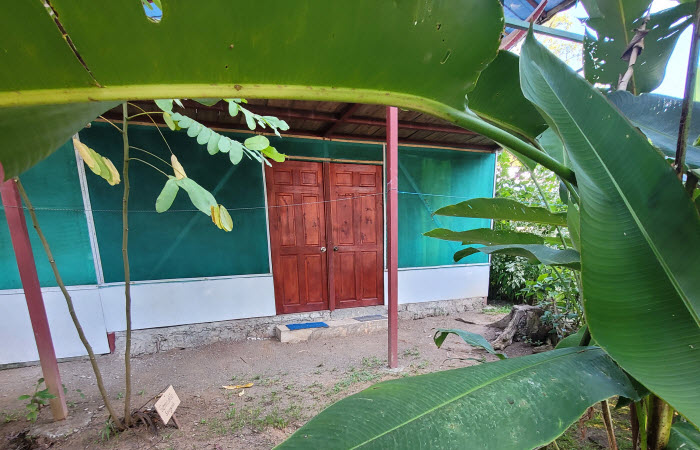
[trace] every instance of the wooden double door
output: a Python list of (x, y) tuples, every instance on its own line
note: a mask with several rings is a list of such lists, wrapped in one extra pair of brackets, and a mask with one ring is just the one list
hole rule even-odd
[(384, 244), (382, 178), (382, 168), (378, 165), (348, 164), (288, 160), (265, 168), (269, 212), (272, 265), (277, 313), (282, 314), (383, 304), (383, 248)]

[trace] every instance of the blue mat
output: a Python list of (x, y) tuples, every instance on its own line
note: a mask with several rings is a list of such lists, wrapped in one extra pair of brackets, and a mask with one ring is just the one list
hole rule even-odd
[(313, 328), (328, 328), (329, 326), (324, 322), (311, 322), (307, 323), (289, 324), (285, 325), (287, 326), (289, 330), (295, 330)]

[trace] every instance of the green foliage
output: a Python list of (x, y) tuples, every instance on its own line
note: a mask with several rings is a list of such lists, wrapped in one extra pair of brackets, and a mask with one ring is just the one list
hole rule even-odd
[[(635, 30), (642, 25), (647, 10), (652, 2), (648, 0), (611, 1), (607, 0), (582, 0), (589, 15), (587, 25), (597, 32), (597, 36), (587, 33), (584, 40), (584, 66), (586, 77), (591, 83), (609, 84), (616, 88), (619, 76), (625, 72), (629, 62), (621, 58), (635, 35)], [(685, 3), (651, 15), (647, 24), (648, 33), (644, 38), (644, 50), (637, 59), (633, 79), (634, 93), (650, 92), (658, 87), (663, 79), (670, 56), (680, 35), (692, 23), (693, 3)]]
[(552, 225), (566, 226), (566, 214), (562, 213), (553, 213), (545, 208), (525, 205), (509, 198), (475, 198), (453, 205), (440, 208), (435, 213), (435, 215), (458, 217), (485, 218), (489, 218), (499, 220), (507, 220), (529, 222)]
[[(247, 139), (242, 143), (220, 134), (197, 121), (179, 113), (173, 112), (173, 103), (180, 100), (172, 99), (161, 99), (155, 101), (157, 106), (162, 110), (165, 122), (172, 130), (187, 129), (187, 135), (197, 140), (198, 144), (207, 146), (207, 151), (212, 155), (219, 152), (228, 153), (231, 163), (235, 165), (239, 163), (244, 154), (250, 158), (269, 164), (265, 157), (269, 158), (277, 162), (285, 161), (285, 156), (272, 147), (265, 136), (257, 135)], [(244, 114), (247, 125), (252, 131), (258, 126), (264, 129), (270, 127), (276, 135), (280, 136), (279, 130), (285, 131), (289, 129), (289, 125), (285, 121), (272, 116), (264, 116), (254, 113), (242, 106), (247, 100), (235, 98), (237, 99), (224, 99), (229, 105), (228, 112), (234, 118), (240, 111)], [(206, 104), (214, 104), (219, 101), (215, 99), (202, 100)]]
[(468, 344), (475, 347), (479, 347), (496, 356), (501, 360), (507, 358), (506, 354), (496, 352), (488, 341), (481, 335), (464, 330), (456, 329), (437, 329), (433, 338), (436, 345), (439, 349), (441, 347), (448, 335), (453, 334), (460, 337)]
[(31, 394), (20, 395), (17, 400), (26, 401), (25, 407), (27, 410), (25, 418), (31, 422), (35, 422), (41, 409), (49, 404), (49, 400), (57, 397), (49, 393), (48, 388), (40, 389), (44, 382), (44, 378), (40, 378), (34, 387), (34, 392)]
[(532, 300), (526, 296), (524, 289), (526, 285), (526, 281), (537, 278), (542, 270), (542, 266), (529, 263), (525, 258), (512, 256), (504, 254), (493, 254), (491, 259), (489, 295), (489, 299), (507, 302), (512, 304), (521, 302), (532, 303)]
[(442, 228), (438, 228), (425, 233), (424, 236), (436, 238), (445, 240), (462, 242), (463, 245), (477, 244), (490, 245), (515, 244), (543, 244), (545, 240), (543, 237), (532, 233), (519, 232), (511, 230), (494, 230), (487, 228), (474, 229), (463, 231), (454, 231)]
[[(645, 94), (636, 96), (624, 91), (615, 91), (606, 97), (631, 121), (634, 126), (639, 128), (652, 142), (657, 147), (669, 158), (674, 159), (676, 150), (678, 135), (678, 126), (681, 114), (682, 100), (655, 94)], [(700, 103), (694, 102), (692, 106), (691, 122), (688, 134), (685, 163), (691, 168), (700, 168), (700, 148), (696, 146), (694, 140), (700, 133)]]
[(700, 449), (700, 431), (690, 423), (679, 421), (674, 424), (671, 429), (670, 439), (667, 448), (669, 450), (678, 450), (682, 449), (687, 450), (696, 450)]
[(557, 271), (552, 268), (543, 267), (543, 272), (534, 280), (527, 280), (522, 292), (524, 296), (532, 299), (534, 304), (544, 309), (544, 313), (541, 318), (542, 322), (551, 324), (558, 340), (560, 340), (578, 329), (583, 318), (583, 313), (579, 300), (579, 291), (575, 281), (573, 273), (564, 269)]
[[(0, 135), (4, 142), (0, 147), (0, 160), (3, 166), (5, 181), (29, 169), (66, 143), (71, 137), (96, 117), (119, 103), (113, 102), (91, 102), (77, 105), (24, 106), (9, 108), (0, 108)], [(41, 124), (39, 129), (35, 124)]]
[(534, 264), (539, 263), (555, 266), (561, 266), (579, 270), (580, 268), (580, 255), (576, 250), (570, 249), (559, 250), (545, 245), (529, 244), (530, 245), (514, 244), (507, 245), (497, 245), (477, 248), (471, 247), (460, 250), (454, 254), (455, 263), (463, 258), (478, 252), (489, 254), (507, 254), (513, 256), (518, 256), (527, 258), (529, 262)]
[[(477, 443), (481, 447), (504, 449), (533, 448), (547, 443), (561, 434), (592, 404), (613, 395), (623, 395), (637, 399), (636, 391), (625, 375), (600, 348), (577, 348), (560, 350), (463, 368), (382, 382), (332, 405), (301, 428), (278, 448), (383, 448), (406, 445), (417, 448), (460, 448), (466, 442)], [(499, 432), (493, 427), (499, 423), (508, 423), (508, 432)], [(524, 414), (524, 410), (537, 412)]]
[[(700, 392), (693, 388), (699, 382), (700, 362), (695, 349), (700, 348), (700, 331), (697, 312), (700, 307), (699, 259), (684, 256), (700, 248), (700, 216), (670, 166), (649, 142), (596, 90), (529, 36), (521, 57), (522, 92), (554, 123), (577, 175), (582, 212), (580, 221), (582, 278), (587, 322), (593, 338), (629, 373), (691, 420), (700, 421)], [(630, 155), (634, 155), (634, 171), (630, 165)]]

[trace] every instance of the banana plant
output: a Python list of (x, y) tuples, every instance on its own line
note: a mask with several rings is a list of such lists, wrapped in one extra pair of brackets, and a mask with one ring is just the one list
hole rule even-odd
[[(638, 402), (646, 392), (636, 387), (622, 394), (623, 386), (643, 386), (668, 403), (691, 422), (700, 423), (700, 370), (699, 281), (700, 261), (690, 256), (700, 251), (700, 215), (672, 169), (655, 147), (599, 92), (540, 45), (530, 33), (524, 44), (519, 66), (522, 92), (546, 119), (556, 137), (562, 142), (562, 162), (575, 173), (578, 204), (570, 203), (569, 214), (563, 217), (509, 202), (482, 199), (448, 207), (437, 213), (515, 220), (547, 221), (571, 227), (579, 249), (585, 311), (591, 338), (597, 347), (569, 347), (586, 342), (572, 337), (564, 347), (538, 356), (552, 364), (542, 373), (534, 363), (525, 374), (510, 366), (517, 358), (451, 371), (382, 383), (334, 404), (299, 430), (279, 448), (319, 448), (323, 446), (381, 448), (390, 442), (424, 446), (448, 446), (477, 441), (482, 448), (531, 448), (552, 441), (578, 417), (581, 406), (596, 403), (589, 389), (609, 382), (612, 367), (624, 369), (624, 377), (615, 378), (619, 395)], [(436, 230), (430, 233), (468, 243), (485, 243), (487, 239), (458, 231)], [(591, 355), (594, 350), (609, 367), (597, 364), (584, 370), (569, 355)], [(507, 417), (514, 433), (497, 433), (493, 429), (510, 410), (509, 405), (521, 405), (516, 414)], [(538, 415), (556, 411), (557, 417), (541, 417), (543, 423), (529, 424), (525, 408), (535, 408)], [(502, 245), (511, 249), (543, 244), (510, 244)], [(693, 434), (675, 431), (674, 437), (686, 439)], [(584, 372), (591, 383), (582, 383), (578, 378)], [(585, 399), (580, 406), (564, 399)], [(567, 375), (560, 379), (555, 373), (565, 368)], [(507, 238), (499, 235), (487, 237), (489, 241)], [(661, 448), (657, 443), (647, 442), (650, 448)], [(667, 445), (669, 433), (659, 441)], [(517, 241), (527, 236), (508, 236)], [(527, 388), (518, 383), (535, 382)], [(418, 385), (427, 393), (417, 393)], [(492, 245), (474, 251), (497, 247)]]

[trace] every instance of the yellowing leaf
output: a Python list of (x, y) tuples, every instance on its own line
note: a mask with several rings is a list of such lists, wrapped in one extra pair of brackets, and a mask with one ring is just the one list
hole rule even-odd
[(219, 223), (221, 228), (228, 232), (232, 231), (233, 227), (233, 222), (231, 217), (227, 210), (223, 205), (219, 205)]
[(174, 154), (172, 154), (171, 157), (171, 164), (173, 168), (175, 177), (179, 180), (186, 178), (187, 178), (187, 176), (184, 169)]
[(230, 390), (234, 390), (248, 388), (253, 387), (254, 383), (252, 382), (249, 383), (241, 385), (228, 385), (222, 386), (223, 389)]
[(220, 220), (219, 209), (219, 205), (215, 205), (211, 206), (211, 217), (213, 222), (217, 227), (221, 229), (222, 227)]
[(99, 166), (95, 160), (92, 155), (91, 149), (74, 137), (73, 140), (74, 147), (78, 152), (81, 158), (85, 163), (95, 174), (100, 175)]
[(110, 185), (114, 185), (119, 184), (121, 180), (119, 172), (114, 165), (111, 160), (107, 158), (103, 158), (103, 161), (109, 170), (111, 174), (111, 180), (108, 180), (108, 181)]

